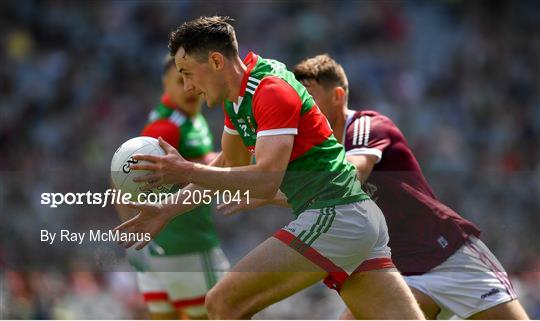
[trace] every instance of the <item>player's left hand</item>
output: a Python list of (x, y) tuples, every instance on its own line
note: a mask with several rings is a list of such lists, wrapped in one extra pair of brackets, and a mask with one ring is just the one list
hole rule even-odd
[[(121, 233), (129, 233), (144, 234), (148, 233), (150, 235), (150, 239), (140, 242), (136, 247), (137, 251), (146, 246), (168, 223), (172, 219), (163, 210), (160, 204), (129, 203), (128, 206), (139, 211), (137, 215), (113, 229), (113, 232), (119, 231)], [(120, 241), (117, 243), (125, 248), (129, 248), (134, 245), (138, 241), (132, 240), (124, 242)]]
[(134, 170), (149, 170), (154, 172), (146, 175), (139, 176), (133, 179), (134, 182), (147, 182), (147, 184), (141, 188), (147, 190), (166, 184), (182, 184), (189, 183), (188, 179), (189, 175), (189, 168), (191, 163), (183, 158), (174, 147), (169, 144), (159, 136), (159, 143), (161, 148), (167, 153), (163, 156), (155, 155), (137, 154), (133, 155), (134, 159), (147, 162), (145, 163), (131, 164), (130, 167)]

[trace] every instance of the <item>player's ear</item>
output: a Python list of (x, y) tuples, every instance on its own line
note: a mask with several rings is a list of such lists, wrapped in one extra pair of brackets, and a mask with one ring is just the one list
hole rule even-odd
[(221, 53), (217, 52), (212, 52), (209, 56), (209, 63), (211, 67), (215, 70), (219, 70), (223, 69), (225, 62), (224, 56)]
[(334, 88), (332, 97), (333, 101), (337, 104), (343, 105), (345, 102), (346, 97), (346, 93), (344, 89), (340, 86), (338, 86)]

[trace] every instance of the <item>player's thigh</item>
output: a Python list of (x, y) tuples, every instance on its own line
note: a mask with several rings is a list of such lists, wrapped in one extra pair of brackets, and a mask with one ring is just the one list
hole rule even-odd
[(436, 319), (438, 314), (441, 309), (433, 299), (425, 293), (413, 287), (409, 287), (414, 296), (414, 297), (423, 313), (426, 319)]
[(423, 316), (410, 290), (397, 270), (392, 269), (390, 270), (378, 270), (362, 272), (353, 274), (346, 280), (341, 289), (340, 294), (349, 309), (356, 318), (365, 319), (423, 319)]
[(495, 306), (488, 309), (475, 314), (469, 317), (469, 319), (478, 320), (502, 320), (500, 319), (509, 320), (528, 320), (529, 318), (527, 314), (521, 305), (518, 300), (512, 300)]
[(248, 316), (307, 287), (323, 279), (328, 274), (306, 258), (272, 236), (266, 240), (249, 253), (234, 266), (230, 272), (226, 274), (210, 292), (207, 305), (211, 314), (213, 306), (217, 310), (224, 308), (238, 310), (243, 317)]
[[(410, 288), (426, 319), (436, 319), (437, 314), (439, 313), (440, 309), (434, 301), (428, 296), (422, 292), (414, 288)], [(350, 310), (348, 308), (341, 314), (340, 319), (343, 320), (354, 320), (355, 318)]]

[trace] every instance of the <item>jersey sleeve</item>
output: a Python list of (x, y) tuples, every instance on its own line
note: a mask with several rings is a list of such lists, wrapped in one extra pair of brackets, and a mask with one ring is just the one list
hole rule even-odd
[(253, 100), (253, 112), (257, 126), (257, 137), (288, 134), (297, 135), (302, 102), (298, 94), (288, 83), (281, 79), (276, 77), (266, 77), (261, 82), (257, 88)]
[(232, 135), (239, 135), (237, 130), (235, 128), (230, 118), (225, 110), (225, 108), (223, 108), (224, 120), (224, 131)]
[(154, 137), (155, 138), (161, 137), (168, 143), (177, 149), (179, 148), (180, 138), (180, 131), (179, 127), (168, 119), (162, 119), (153, 122), (149, 124), (142, 130), (141, 135), (142, 136)]
[(390, 130), (390, 124), (385, 119), (385, 117), (377, 115), (376, 116), (364, 115), (357, 118), (348, 126), (346, 133), (345, 142), (346, 155), (372, 155), (377, 157), (377, 164), (382, 159), (383, 153), (387, 147), (391, 145)]

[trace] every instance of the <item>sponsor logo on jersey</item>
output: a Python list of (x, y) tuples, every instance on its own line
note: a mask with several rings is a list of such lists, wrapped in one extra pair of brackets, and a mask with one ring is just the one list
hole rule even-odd
[(449, 244), (447, 240), (443, 236), (439, 236), (439, 238), (437, 240), (440, 245), (442, 248), (446, 248), (448, 245)]

